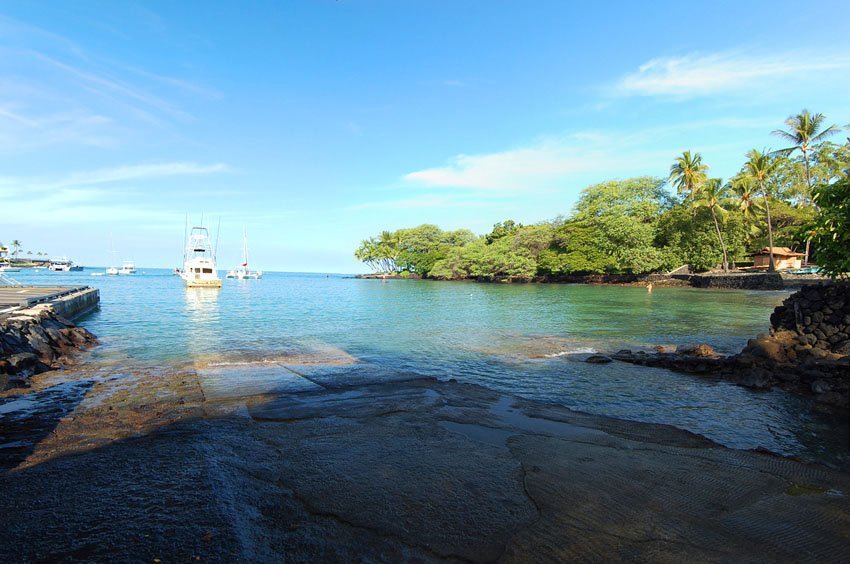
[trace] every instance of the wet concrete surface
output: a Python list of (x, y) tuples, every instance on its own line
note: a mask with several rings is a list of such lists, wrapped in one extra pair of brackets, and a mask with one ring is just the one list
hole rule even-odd
[(507, 396), (474, 385), (417, 378), (360, 363), (327, 363), (292, 357), (258, 365), (221, 363), (173, 372), (153, 369), (122, 371), (119, 367), (43, 374), (34, 379), (32, 389), (0, 397), (0, 434), (8, 448), (1, 448), (0, 524), (7, 535), (0, 547), (0, 561), (300, 561), (576, 561), (638, 560), (659, 561), (842, 561), (850, 551), (850, 475), (762, 453), (727, 449), (699, 436), (669, 427), (616, 420)]

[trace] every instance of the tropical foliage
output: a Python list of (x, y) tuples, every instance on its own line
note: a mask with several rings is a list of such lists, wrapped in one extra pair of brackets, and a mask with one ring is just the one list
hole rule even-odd
[(850, 270), (848, 199), (848, 174), (850, 170), (850, 140), (841, 146), (826, 139), (840, 129), (835, 126), (824, 127), (824, 116), (804, 111), (786, 120), (787, 130), (774, 131), (794, 146), (776, 151), (750, 150), (739, 172), (726, 182), (708, 176), (708, 166), (699, 152), (685, 151), (674, 159), (666, 179), (646, 177), (607, 181), (584, 188), (570, 215), (526, 226), (510, 219), (495, 224), (490, 233), (478, 236), (467, 230), (444, 231), (432, 224), (387, 232), (363, 241), (354, 255), (378, 272), (412, 273), (438, 279), (555, 277), (586, 274), (639, 274), (673, 269), (686, 264), (695, 270), (728, 269), (732, 264), (745, 261), (763, 247), (802, 248), (814, 243), (814, 255), (831, 275)]
[(806, 235), (810, 236), (815, 248), (815, 257), (823, 272), (833, 277), (845, 278), (850, 277), (850, 178), (845, 178), (831, 185), (824, 185), (816, 188), (813, 199), (819, 207), (819, 213), (813, 221), (806, 226)]

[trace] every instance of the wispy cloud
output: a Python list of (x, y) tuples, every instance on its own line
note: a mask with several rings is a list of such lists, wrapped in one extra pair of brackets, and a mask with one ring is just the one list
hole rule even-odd
[(455, 197), (447, 195), (431, 195), (427, 194), (409, 198), (405, 198), (393, 200), (369, 202), (353, 205), (349, 209), (355, 211), (373, 209), (385, 209), (392, 210), (457, 208), (486, 207), (489, 203), (479, 198), (475, 199), (468, 199)]
[(816, 56), (804, 53), (779, 53), (767, 56), (735, 52), (725, 52), (712, 54), (692, 54), (676, 57), (664, 57), (652, 59), (639, 67), (637, 71), (626, 75), (617, 83), (615, 90), (618, 95), (663, 96), (689, 98), (762, 87), (793, 76), (798, 76), (832, 70), (850, 68), (850, 56), (843, 54), (820, 53)]
[(191, 109), (197, 100), (217, 100), (223, 97), (220, 92), (184, 77), (172, 76), (157, 69), (140, 68), (111, 58), (111, 54), (87, 51), (79, 44), (53, 32), (0, 15), (0, 149), (21, 153), (51, 147), (75, 147), (81, 145), (104, 147), (121, 145), (148, 134), (162, 135), (163, 131), (175, 132), (181, 124), (194, 121)]
[[(582, 182), (595, 181), (625, 175), (663, 175), (675, 155), (689, 147), (683, 143), (700, 143), (698, 132), (710, 132), (714, 135), (727, 131), (752, 131), (755, 137), (775, 126), (775, 119), (754, 116), (745, 118), (726, 117), (668, 124), (634, 130), (586, 130), (544, 137), (524, 146), (496, 152), (470, 155), (462, 154), (451, 158), (447, 164), (410, 172), (402, 177), (410, 187), (460, 191), (475, 194), (477, 198), (549, 192)], [(736, 145), (719, 145), (703, 140), (698, 149), (722, 152), (741, 149)], [(421, 203), (438, 202), (440, 196), (422, 196)]]
[[(144, 221), (149, 225), (172, 225), (180, 214), (157, 202), (138, 196), (145, 193), (138, 186), (147, 181), (168, 182), (164, 179), (195, 175), (207, 175), (223, 173), (232, 170), (224, 163), (204, 164), (189, 162), (171, 162), (151, 164), (130, 165), (86, 171), (77, 171), (54, 177), (0, 177), (0, 198), (2, 198), (4, 214), (11, 218), (7, 223), (13, 223), (16, 218), (36, 218), (41, 221), (66, 225), (71, 224), (113, 222), (123, 220)], [(172, 195), (180, 190), (172, 190)]]
[(172, 162), (151, 164), (130, 165), (87, 171), (72, 172), (58, 177), (0, 177), (0, 196), (14, 196), (19, 197), (36, 193), (79, 187), (95, 186), (110, 183), (134, 180), (146, 180), (156, 178), (191, 175), (203, 175), (227, 172), (231, 170), (226, 164), (216, 163), (207, 165), (190, 162)]

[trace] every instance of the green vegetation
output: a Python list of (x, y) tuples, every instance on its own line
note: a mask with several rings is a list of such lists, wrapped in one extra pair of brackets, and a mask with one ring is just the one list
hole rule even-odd
[(824, 185), (816, 188), (813, 197), (814, 202), (819, 206), (819, 212), (815, 219), (804, 228), (815, 246), (815, 258), (823, 272), (834, 278), (850, 278), (850, 178), (845, 178), (830, 185)]
[[(744, 261), (763, 247), (814, 247), (814, 255), (830, 276), (850, 271), (850, 141), (840, 146), (825, 140), (839, 129), (834, 126), (823, 128), (824, 116), (804, 111), (785, 120), (789, 131), (774, 131), (795, 145), (775, 152), (751, 150), (741, 170), (725, 184), (721, 178), (708, 178), (708, 168), (699, 152), (684, 151), (672, 164), (667, 179), (645, 177), (607, 181), (584, 188), (569, 217), (528, 225), (509, 220), (495, 224), (491, 232), (478, 237), (468, 230), (444, 231), (432, 224), (389, 232), (364, 240), (354, 254), (377, 272), (415, 274), (436, 279), (556, 277), (591, 274), (639, 274), (670, 270), (685, 264), (698, 271), (720, 267), (727, 271), (731, 263)], [(675, 189), (675, 195), (666, 189), (668, 184)], [(770, 270), (775, 269), (771, 255)]]

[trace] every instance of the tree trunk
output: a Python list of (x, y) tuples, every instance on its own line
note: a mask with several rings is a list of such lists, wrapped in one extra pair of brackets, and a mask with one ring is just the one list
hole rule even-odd
[[(806, 178), (809, 192), (808, 193), (808, 197), (811, 203), (812, 193), (812, 187), (808, 157), (808, 147), (805, 145), (800, 146), (804, 156), (804, 161), (806, 174)], [(806, 238), (805, 256), (803, 265), (807, 266), (809, 262), (810, 246), (810, 238)]]
[(776, 272), (773, 250), (773, 245), (774, 247), (772, 232), (772, 226), (771, 219), (768, 196), (762, 185), (762, 193), (764, 198), (768, 231), (769, 247), (769, 272)]
[(722, 236), (719, 226), (714, 208), (711, 208), (712, 217), (714, 221), (715, 226), (717, 235), (720, 243), (723, 255), (723, 269), (724, 273), (728, 273), (728, 260), (726, 248)]

